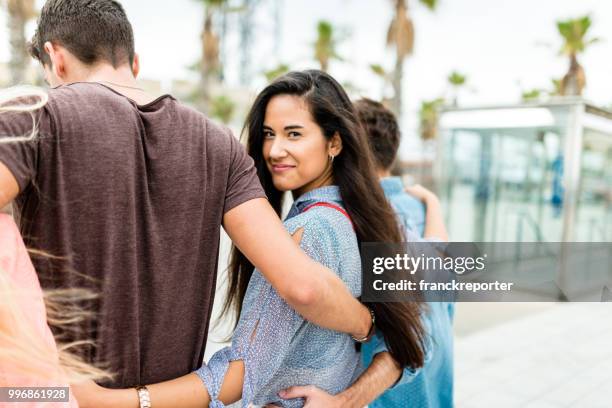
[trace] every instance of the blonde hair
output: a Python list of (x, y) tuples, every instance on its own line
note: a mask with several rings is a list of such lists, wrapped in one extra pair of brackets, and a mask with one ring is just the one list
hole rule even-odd
[[(11, 367), (12, 374), (18, 374), (53, 380), (62, 383), (76, 383), (91, 379), (112, 378), (108, 373), (84, 362), (81, 358), (73, 354), (72, 350), (91, 343), (87, 340), (65, 344), (57, 344), (57, 350), (34, 327), (31, 320), (27, 319), (22, 308), (19, 298), (33, 299), (38, 292), (17, 289), (9, 280), (6, 272), (0, 268), (0, 361), (2, 366)], [(75, 306), (69, 307), (65, 306), (76, 301), (88, 300), (96, 297), (90, 292), (78, 289), (70, 289), (44, 292), (44, 300), (48, 323), (55, 327), (63, 327), (81, 322), (92, 317), (91, 314)]]
[[(20, 290), (15, 287), (9, 279), (7, 272), (0, 267), (0, 366), (11, 367), (12, 373), (32, 376), (66, 383), (79, 382), (91, 379), (108, 379), (112, 377), (109, 373), (86, 363), (71, 350), (92, 342), (82, 341), (65, 344), (57, 344), (57, 350), (41, 335), (26, 317), (19, 301), (20, 298), (34, 298), (40, 295), (36, 292)], [(35, 139), (37, 132), (35, 112), (45, 106), (48, 100), (47, 92), (39, 88), (21, 86), (0, 91), (0, 114), (9, 112), (30, 113), (33, 121), (32, 130), (29, 134), (13, 137), (6, 135), (0, 135), (0, 144), (4, 143), (27, 142)], [(78, 323), (93, 318), (91, 314), (74, 305), (79, 301), (95, 299), (91, 292), (81, 289), (52, 290), (44, 292), (44, 301), (48, 324), (58, 328)], [(40, 250), (31, 252), (45, 256)]]
[(30, 133), (25, 135), (0, 135), (0, 144), (4, 143), (27, 142), (35, 139), (37, 132), (37, 126), (35, 112), (45, 106), (48, 101), (48, 96), (45, 91), (36, 87), (20, 86), (1, 90), (0, 91), (0, 114), (9, 112), (26, 113), (30, 113), (32, 120), (32, 129)]

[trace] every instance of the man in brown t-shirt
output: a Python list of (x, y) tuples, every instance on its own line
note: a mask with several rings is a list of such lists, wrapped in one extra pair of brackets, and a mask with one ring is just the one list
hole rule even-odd
[[(35, 115), (39, 135), (34, 142), (0, 144), (0, 208), (15, 199), (16, 216), (28, 245), (53, 255), (35, 261), (43, 288), (87, 287), (101, 294), (93, 304), (98, 318), (81, 336), (93, 340), (97, 348), (87, 350), (87, 360), (106, 363), (116, 377), (110, 386), (121, 387), (149, 384), (185, 375), (201, 366), (214, 295), (220, 231), (222, 225), (232, 240), (277, 289), (280, 295), (306, 319), (321, 326), (365, 338), (371, 327), (369, 311), (355, 300), (335, 274), (309, 259), (293, 241), (266, 200), (250, 157), (230, 132), (167, 95), (154, 99), (139, 88), (135, 78), (140, 67), (134, 49), (132, 29), (120, 4), (113, 0), (50, 0), (44, 5), (31, 48), (32, 55), (42, 63), (51, 88), (47, 106)], [(30, 133), (33, 125), (31, 114), (14, 113), (0, 116), (0, 137)], [(398, 379), (400, 372), (389, 360), (368, 371), (371, 384), (385, 384), (379, 377)]]

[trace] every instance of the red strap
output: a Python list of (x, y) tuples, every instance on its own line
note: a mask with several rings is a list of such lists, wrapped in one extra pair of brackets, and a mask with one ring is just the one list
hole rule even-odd
[(354, 229), (354, 225), (349, 215), (344, 209), (339, 206), (330, 203), (324, 202), (316, 202), (304, 208), (305, 209), (301, 212), (305, 212), (309, 210), (314, 207), (326, 207), (334, 209), (342, 213), (349, 221)]

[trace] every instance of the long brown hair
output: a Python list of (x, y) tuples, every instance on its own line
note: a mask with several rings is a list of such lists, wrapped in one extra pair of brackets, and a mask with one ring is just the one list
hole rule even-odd
[[(305, 101), (314, 119), (328, 140), (338, 133), (342, 140), (342, 150), (333, 163), (334, 182), (338, 185), (344, 205), (354, 225), (358, 242), (402, 242), (402, 237), (393, 210), (387, 201), (377, 179), (369, 145), (357, 118), (351, 101), (341, 86), (329, 74), (316, 70), (291, 72), (275, 80), (258, 95), (247, 117), (244, 134), (248, 134), (247, 149), (254, 162), (263, 187), (272, 206), (280, 218), (283, 201), (283, 192), (275, 189), (263, 155), (263, 124), (267, 106), (271, 98), (277, 95), (297, 95)], [(422, 367), (424, 360), (424, 330), (420, 319), (421, 303), (369, 303), (376, 316), (376, 324), (385, 339), (391, 354), (401, 366)], [(239, 314), (254, 267), (237, 248), (233, 246), (229, 270), (229, 292), (223, 309), (224, 313), (230, 311), (233, 305)]]

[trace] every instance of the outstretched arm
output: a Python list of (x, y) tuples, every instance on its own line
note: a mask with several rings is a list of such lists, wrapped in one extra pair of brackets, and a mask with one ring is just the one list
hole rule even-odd
[[(199, 408), (208, 407), (210, 403), (210, 396), (201, 379), (194, 372), (176, 379), (147, 386), (151, 399), (151, 406), (158, 408), (172, 408), (176, 407), (189, 408)], [(93, 381), (85, 383), (72, 385), (73, 391), (81, 408), (139, 408), (139, 398), (135, 388), (125, 389), (109, 389), (96, 385)], [(244, 365), (242, 361), (234, 361), (229, 363), (219, 398), (225, 404), (231, 404), (241, 399), (244, 374)]]
[(254, 199), (241, 204), (226, 213), (223, 220), (224, 228), (234, 243), (275, 288), (283, 299), (307, 320), (322, 327), (350, 334), (356, 337), (364, 337), (370, 332), (371, 318), (367, 309), (353, 297), (338, 276), (328, 269), (309, 258), (291, 238), (275, 212), (265, 199)]

